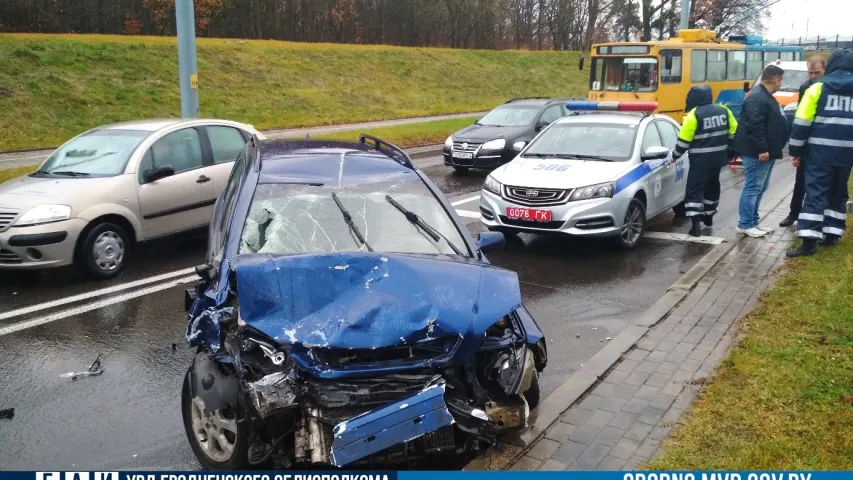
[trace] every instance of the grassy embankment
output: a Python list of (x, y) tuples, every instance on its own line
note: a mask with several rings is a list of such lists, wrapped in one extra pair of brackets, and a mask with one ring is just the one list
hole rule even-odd
[[(577, 70), (578, 52), (540, 52), (437, 49), (214, 39), (198, 39), (198, 62), (201, 115), (248, 122), (261, 129), (337, 124), (427, 115), (485, 111), (513, 97), (584, 95), (588, 71)], [(175, 38), (80, 35), (43, 35), (0, 34), (0, 151), (53, 146), (88, 128), (117, 121), (154, 117), (174, 117), (180, 114), (177, 53)]]
[[(817, 256), (788, 262), (776, 285), (764, 295), (759, 305), (745, 320), (742, 341), (728, 356), (717, 371), (714, 379), (694, 404), (685, 424), (678, 428), (668, 443), (663, 457), (647, 466), (656, 470), (853, 470), (853, 230), (853, 215), (849, 215), (847, 234), (839, 246), (821, 250)], [(851, 179), (850, 191), (853, 198), (853, 183)]]

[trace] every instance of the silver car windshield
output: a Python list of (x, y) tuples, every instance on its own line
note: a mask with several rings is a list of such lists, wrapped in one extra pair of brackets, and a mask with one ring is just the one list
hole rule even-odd
[[(262, 184), (257, 186), (242, 233), (239, 253), (298, 254), (368, 251), (421, 254), (455, 254), (453, 245), (467, 256), (468, 249), (452, 219), (431, 192), (419, 180), (392, 184), (371, 184), (349, 189), (287, 184)], [(418, 217), (440, 234), (437, 238), (408, 220), (406, 215), (394, 205), (395, 202)], [(351, 216), (353, 229), (346, 221), (342, 209)]]
[(73, 176), (114, 176), (122, 173), (130, 156), (136, 148), (151, 132), (147, 131), (127, 130), (111, 130), (97, 130), (87, 133), (76, 138), (56, 150), (46, 161), (39, 170), (39, 174)]
[(539, 108), (514, 106), (501, 106), (489, 112), (477, 122), (478, 125), (489, 126), (523, 126), (532, 124), (539, 111)]
[(612, 161), (626, 161), (631, 158), (635, 141), (637, 126), (628, 124), (582, 123), (556, 123), (540, 135), (529, 147), (524, 153), (524, 156), (552, 156), (571, 159), (572, 155), (581, 159), (585, 157), (598, 157)]

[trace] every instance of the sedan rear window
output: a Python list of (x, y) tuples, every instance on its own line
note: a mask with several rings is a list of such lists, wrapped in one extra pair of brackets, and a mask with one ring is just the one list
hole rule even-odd
[(525, 156), (545, 156), (549, 155), (560, 156), (602, 157), (614, 161), (626, 161), (631, 158), (637, 130), (636, 125), (627, 124), (577, 123), (560, 123), (553, 125), (539, 136), (524, 153)]
[[(318, 186), (283, 184), (258, 184), (244, 225), (239, 254), (265, 253), (286, 255), (339, 252), (368, 251), (359, 238), (359, 234), (374, 251), (420, 254), (455, 254), (454, 246), (467, 253), (467, 247), (452, 219), (434, 195), (419, 180), (400, 183), (365, 185), (350, 189), (342, 189)], [(444, 237), (437, 240), (426, 231), (407, 220), (406, 216), (394, 203), (415, 214)], [(342, 208), (349, 214), (358, 233), (354, 232), (345, 220)]]

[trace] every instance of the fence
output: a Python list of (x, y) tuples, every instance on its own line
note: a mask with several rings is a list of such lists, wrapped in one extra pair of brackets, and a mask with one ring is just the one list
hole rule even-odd
[(802, 46), (806, 51), (825, 50), (831, 50), (839, 48), (853, 48), (853, 35), (834, 35), (832, 36), (819, 36), (806, 38), (802, 37), (790, 38), (784, 38), (768, 42), (769, 44), (784, 45), (795, 45)]

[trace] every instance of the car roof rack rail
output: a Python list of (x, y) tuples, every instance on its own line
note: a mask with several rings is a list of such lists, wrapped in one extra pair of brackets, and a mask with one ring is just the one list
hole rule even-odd
[(505, 102), (505, 104), (506, 104), (517, 101), (528, 100), (549, 100), (553, 98), (551, 97), (522, 97), (518, 98), (511, 99)]
[(390, 143), (373, 136), (365, 134), (361, 134), (359, 137), (359, 143), (362, 145), (369, 146), (367, 142), (372, 142), (374, 149), (388, 155), (404, 166), (413, 170), (415, 169), (410, 157), (405, 151)]

